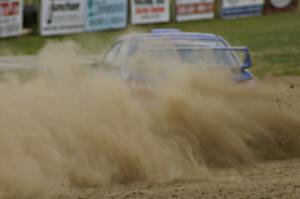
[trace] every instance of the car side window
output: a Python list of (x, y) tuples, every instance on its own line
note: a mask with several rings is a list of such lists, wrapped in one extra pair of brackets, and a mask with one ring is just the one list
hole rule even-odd
[(115, 58), (114, 62), (115, 64), (120, 66), (121, 65), (125, 64), (128, 58), (129, 48), (129, 44), (126, 42), (124, 42), (120, 48)]
[(126, 42), (122, 42), (115, 44), (111, 50), (110, 50), (106, 56), (105, 61), (106, 63), (114, 65), (116, 67), (118, 67), (124, 64), (126, 61), (128, 57), (129, 49), (129, 44)]
[(113, 64), (118, 53), (122, 45), (122, 43), (117, 43), (117, 45), (116, 43), (108, 53), (105, 58), (105, 62), (108, 63)]

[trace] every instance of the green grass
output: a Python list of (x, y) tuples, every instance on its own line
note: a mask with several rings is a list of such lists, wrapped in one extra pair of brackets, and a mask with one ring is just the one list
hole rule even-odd
[(300, 11), (290, 13), (285, 13), (260, 17), (256, 17), (231, 20), (222, 20), (218, 19), (205, 21), (200, 21), (180, 23), (173, 23), (152, 25), (140, 26), (129, 26), (126, 30), (98, 32), (84, 33), (73, 35), (49, 37), (41, 37), (37, 35), (29, 35), (16, 38), (6, 38), (0, 40), (0, 54), (35, 54), (48, 42), (66, 40), (72, 40), (80, 44), (86, 53), (100, 53), (107, 49), (115, 40), (120, 35), (136, 31), (148, 31), (153, 28), (161, 28), (170, 27), (179, 28), (184, 31), (203, 32), (215, 33), (221, 35), (233, 45), (244, 46), (248, 46), (251, 50), (254, 62), (254, 66), (252, 70), (255, 74), (260, 76), (269, 75), (300, 75)]

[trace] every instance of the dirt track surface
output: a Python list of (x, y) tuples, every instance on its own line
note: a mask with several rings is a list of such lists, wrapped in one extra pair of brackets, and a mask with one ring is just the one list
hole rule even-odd
[[(168, 198), (223, 198), (236, 199), (245, 198), (262, 199), (285, 198), (300, 199), (300, 150), (299, 146), (300, 136), (299, 116), (300, 78), (265, 78), (257, 92), (236, 88), (229, 92), (225, 92), (227, 87), (209, 87), (215, 84), (201, 84), (197, 75), (187, 79), (193, 85), (175, 81), (180, 87), (170, 87), (172, 92), (162, 93), (154, 110), (145, 109), (136, 98), (132, 96), (125, 85), (103, 74), (99, 76), (85, 76), (74, 70), (74, 63), (59, 54), (49, 58), (48, 50), (38, 58), (46, 65), (40, 76), (25, 83), (8, 79), (1, 84), (0, 141), (0, 199), (13, 198), (26, 199), (30, 198), (47, 199), (122, 199), (137, 198), (145, 199)], [(6, 58), (3, 62), (4, 68), (23, 68), (26, 58), (29, 66), (34, 65), (36, 59), (19, 57), (18, 60)], [(58, 63), (52, 63), (53, 57), (60, 58)], [(154, 121), (153, 116), (160, 118)], [(214, 83), (213, 79), (207, 83)]]
[(69, 190), (69, 193), (65, 194), (66, 193), (53, 197), (56, 199), (90, 199), (105, 198), (109, 199), (124, 198), (140, 198), (142, 199), (167, 198), (224, 198), (239, 199), (243, 198), (248, 199), (254, 199), (258, 198), (263, 199), (280, 198), (295, 199), (300, 198), (300, 160), (294, 159), (296, 160), (287, 160), (275, 162), (270, 162), (253, 166), (231, 169), (209, 170), (210, 174), (202, 179), (187, 181), (177, 181), (168, 183), (154, 184), (136, 184), (101, 188), (85, 190)]
[[(127, 199), (133, 198), (140, 199), (155, 199), (159, 198), (163, 199), (167, 198), (174, 199), (196, 199), (200, 198), (211, 199), (296, 199), (300, 198), (300, 159), (287, 159), (279, 161), (267, 161), (263, 163), (231, 168), (212, 169), (208, 169), (208, 173), (201, 178), (194, 180), (181, 180), (164, 183), (140, 183), (124, 185), (110, 186), (92, 189), (73, 189), (66, 193), (54, 196), (54, 199), (120, 199), (118, 198)], [(285, 77), (279, 78), (267, 77), (264, 81), (273, 82), (285, 82), (294, 89), (299, 89), (299, 78)]]

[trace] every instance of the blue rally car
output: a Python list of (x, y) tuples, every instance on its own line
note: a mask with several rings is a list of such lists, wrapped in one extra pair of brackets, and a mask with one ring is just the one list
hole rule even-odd
[(191, 65), (200, 69), (202, 68), (213, 69), (225, 69), (234, 71), (233, 80), (238, 83), (245, 82), (253, 82), (253, 76), (250, 71), (248, 71), (252, 64), (248, 48), (244, 47), (231, 47), (228, 42), (224, 40), (224, 38), (214, 34), (183, 32), (177, 29), (154, 29), (149, 33), (130, 34), (121, 37), (111, 49), (109, 50), (104, 59), (104, 63), (108, 64), (111, 70), (115, 71), (120, 74), (123, 79), (128, 80), (132, 79), (144, 82), (152, 78), (157, 75), (157, 71), (162, 72), (166, 65), (174, 71), (174, 67), (185, 65)]

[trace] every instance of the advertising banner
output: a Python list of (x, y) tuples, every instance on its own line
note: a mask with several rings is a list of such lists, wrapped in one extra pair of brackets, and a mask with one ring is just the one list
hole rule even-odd
[(0, 37), (4, 37), (20, 35), (22, 32), (23, 8), (23, 1), (21, 0), (0, 0)]
[(214, 18), (214, 0), (176, 0), (175, 11), (176, 17), (176, 21), (180, 22), (185, 21), (208, 19)]
[(85, 29), (88, 31), (95, 31), (99, 30), (116, 29), (125, 28), (127, 24), (127, 13), (128, 9), (127, 0), (87, 0), (87, 14), (86, 18)]
[(86, 0), (42, 0), (41, 2), (40, 25), (40, 31), (41, 35), (53, 35), (64, 34), (75, 33), (83, 31), (84, 27), (85, 18), (86, 4)]
[(265, 6), (265, 10), (264, 11), (266, 14), (278, 12), (288, 12), (297, 10), (298, 4), (298, 0), (266, 0)]
[(131, 0), (131, 23), (134, 24), (147, 24), (154, 23), (169, 22), (170, 20), (170, 1), (168, 0)]
[(262, 15), (263, 12), (264, 0), (222, 0), (221, 7), (221, 17), (225, 19), (235, 18), (240, 17), (254, 16), (258, 16)]

